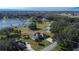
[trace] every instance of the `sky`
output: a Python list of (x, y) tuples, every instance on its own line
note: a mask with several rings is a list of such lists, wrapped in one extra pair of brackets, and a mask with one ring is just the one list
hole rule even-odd
[(0, 10), (9, 10), (7, 11), (11, 10), (15, 10), (26, 11), (79, 11), (79, 8), (77, 7), (12, 7), (6, 8), (8, 7), (4, 8), (0, 8)]
[[(48, 10), (49, 11), (53, 10), (54, 11), (64, 11), (62, 10), (66, 11), (68, 10), (71, 11), (72, 10), (79, 11), (79, 8), (75, 8), (74, 10), (74, 7), (78, 7), (79, 7), (79, 3), (78, 0), (0, 0), (0, 9), (13, 9), (17, 10), (15, 9), (20, 10), (38, 10), (36, 11), (40, 10), (47, 11)], [(73, 8), (30, 8), (32, 7), (73, 7)]]

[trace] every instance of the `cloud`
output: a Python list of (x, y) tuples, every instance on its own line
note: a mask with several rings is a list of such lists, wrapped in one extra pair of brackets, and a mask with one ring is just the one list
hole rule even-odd
[(62, 6), (63, 7), (70, 6), (74, 7), (72, 6), (79, 6), (79, 4), (78, 0), (0, 0), (0, 7), (57, 7)]

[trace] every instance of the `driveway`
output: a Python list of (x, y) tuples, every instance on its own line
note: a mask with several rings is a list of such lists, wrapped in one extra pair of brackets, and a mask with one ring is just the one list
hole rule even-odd
[(34, 49), (32, 49), (31, 45), (26, 42), (26, 45), (27, 49), (26, 50), (30, 51), (34, 51)]
[(51, 43), (54, 41), (52, 40), (54, 39), (50, 38), (45, 39)]

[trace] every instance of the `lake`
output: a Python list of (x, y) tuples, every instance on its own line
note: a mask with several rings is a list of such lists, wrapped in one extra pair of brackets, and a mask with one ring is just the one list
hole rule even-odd
[(11, 28), (16, 27), (28, 27), (31, 23), (32, 22), (28, 22), (23, 20), (0, 20), (0, 29), (5, 28), (13, 27)]

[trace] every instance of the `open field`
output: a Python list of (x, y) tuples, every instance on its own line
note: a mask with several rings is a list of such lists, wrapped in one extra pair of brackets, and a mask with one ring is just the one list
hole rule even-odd
[[(43, 30), (47, 28), (49, 24), (48, 21), (47, 23), (37, 24), (37, 29), (36, 30), (32, 30), (27, 27), (23, 28), (15, 28), (15, 30), (21, 30), (21, 34), (26, 34), (26, 33), (30, 35), (34, 32), (42, 32), (43, 34)], [(45, 33), (46, 33), (51, 35), (50, 31), (49, 33), (45, 32), (44, 32)]]

